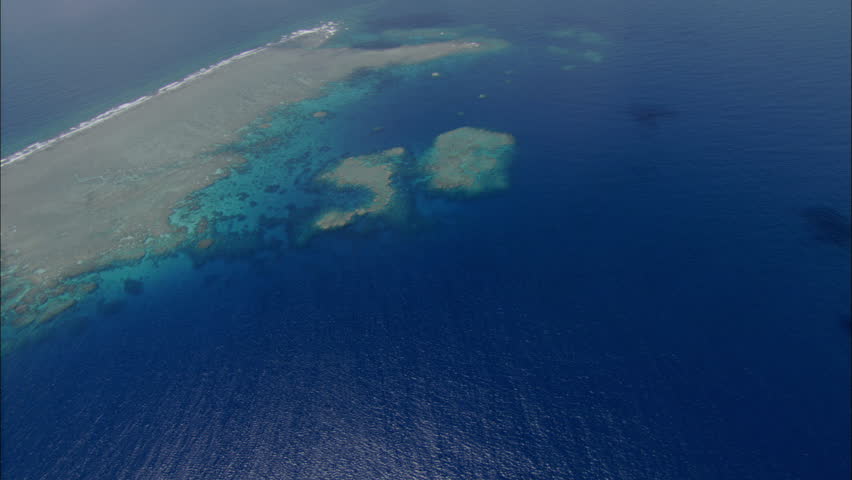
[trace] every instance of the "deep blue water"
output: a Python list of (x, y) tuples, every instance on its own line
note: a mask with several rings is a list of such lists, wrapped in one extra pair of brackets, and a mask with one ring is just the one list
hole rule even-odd
[[(353, 151), (373, 151), (389, 142), (419, 149), (443, 131), (467, 124), (513, 133), (519, 143), (509, 192), (450, 204), (440, 222), (419, 230), (324, 238), (305, 249), (248, 253), (154, 283), (102, 316), (70, 316), (51, 337), (4, 357), (2, 368), (2, 473), (6, 479), (228, 478), (685, 479), (842, 479), (850, 474), (850, 261), (848, 231), (850, 184), (849, 2), (825, 0), (813, 3), (727, 1), (692, 6), (679, 2), (569, 4), (543, 1), (536, 10), (510, 2), (434, 4), (458, 23), (477, 21), (492, 26), (517, 49), (444, 74), (449, 82), (392, 83), (368, 100), (363, 124), (392, 124), (379, 136), (361, 136), (355, 124), (339, 133)], [(220, 13), (186, 0), (186, 10), (164, 14), (151, 5), (149, 22), (134, 24), (145, 41), (110, 34), (150, 55), (127, 62), (128, 45), (97, 43), (103, 85), (71, 99), (73, 91), (89, 89), (88, 69), (52, 64), (52, 72), (13, 69), (12, 47), (3, 39), (3, 136), (27, 137), (52, 117), (68, 118), (160, 78), (151, 70), (178, 71), (215, 50), (224, 52), (274, 26), (272, 1), (215, 31)], [(576, 22), (613, 40), (603, 62), (564, 72), (541, 32), (567, 24)], [(35, 43), (55, 31), (12, 32), (4, 1), (3, 32)], [(836, 214), (845, 230), (807, 214), (813, 206)], [(148, 42), (163, 25), (186, 35)], [(90, 47), (89, 40), (72, 38), (61, 48)], [(175, 43), (183, 46), (170, 60), (161, 55)], [(94, 13), (109, 8), (91, 1)]]

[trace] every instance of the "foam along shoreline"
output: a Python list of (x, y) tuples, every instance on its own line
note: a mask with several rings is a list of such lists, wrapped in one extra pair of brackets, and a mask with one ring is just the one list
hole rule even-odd
[(45, 149), (55, 144), (131, 109), (159, 95), (166, 94), (238, 60), (258, 53), (270, 47), (283, 45), (291, 41), (301, 39), (309, 36), (317, 39), (318, 43), (324, 42), (333, 36), (339, 29), (339, 25), (334, 22), (326, 22), (319, 26), (309, 29), (299, 30), (283, 36), (276, 42), (269, 43), (263, 46), (245, 51), (197, 71), (180, 80), (168, 84), (158, 89), (155, 94), (140, 97), (133, 101), (119, 105), (89, 120), (85, 121), (55, 137), (47, 140), (35, 143), (15, 153), (0, 159), (0, 168), (24, 159), (32, 154)]
[[(157, 93), (100, 120), (27, 155), (26, 161), (13, 161), (4, 166), (0, 178), (0, 239), (2, 243), (3, 322), (26, 323), (40, 318), (62, 280), (121, 261), (170, 251), (186, 240), (186, 233), (168, 221), (175, 205), (188, 195), (228, 174), (229, 167), (245, 160), (215, 149), (238, 140), (241, 129), (274, 108), (321, 95), (323, 85), (343, 79), (359, 68), (378, 68), (393, 64), (413, 64), (459, 53), (489, 50), (493, 46), (463, 41), (441, 42), (379, 50), (340, 48), (312, 49), (319, 41), (304, 33), (297, 47), (290, 40), (256, 49), (233, 57), (179, 85), (167, 85)], [(328, 25), (320, 34), (320, 40), (333, 29)]]

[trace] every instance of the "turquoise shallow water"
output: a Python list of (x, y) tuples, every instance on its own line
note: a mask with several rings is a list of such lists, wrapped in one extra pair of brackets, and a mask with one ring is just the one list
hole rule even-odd
[[(699, 8), (663, 1), (639, 7), (620, 3), (543, 5), (534, 10), (508, 2), (480, 9), (475, 1), (446, 5), (447, 15), (409, 16), (415, 8), (387, 12), (381, 27), (480, 22), (513, 45), (503, 53), (365, 73), (328, 89), (329, 95), (288, 108), (251, 127), (236, 148), (250, 158), (245, 168), (199, 193), (198, 211), (179, 207), (174, 217), (213, 217), (215, 246), (203, 251), (193, 248), (100, 273), (101, 289), (53, 323), (47, 336), (2, 358), (2, 473), (11, 478), (708, 478), (847, 478), (849, 471), (849, 5), (826, 1), (816, 5), (723, 3)], [(402, 146), (420, 159), (440, 133), (466, 125), (511, 133), (517, 141), (509, 190), (472, 199), (443, 198), (410, 186), (415, 214), (403, 225), (379, 223), (317, 236), (309, 245), (293, 249), (288, 234), (308, 201), (335, 201), (347, 195), (312, 188), (312, 175), (342, 158)], [(575, 41), (545, 33), (577, 25), (609, 40), (600, 62), (585, 60)], [(574, 56), (549, 46), (579, 50)]]

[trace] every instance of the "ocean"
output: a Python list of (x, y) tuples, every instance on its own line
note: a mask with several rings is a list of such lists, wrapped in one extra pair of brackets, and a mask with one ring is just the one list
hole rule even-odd
[[(353, 28), (339, 39), (364, 48), (387, 48), (394, 42), (369, 35), (393, 29), (473, 29), (509, 43), (506, 49), (473, 58), (452, 57), (358, 73), (310, 99), (274, 114), (267, 129), (289, 132), (275, 143), (252, 129), (235, 149), (249, 161), (199, 193), (200, 211), (216, 222), (215, 248), (203, 251), (190, 245), (97, 271), (98, 290), (39, 329), (40, 333), (2, 356), (2, 476), (13, 479), (842, 479), (850, 475), (850, 55), (850, 4), (839, 0), (811, 2), (626, 2), (502, 1), (370, 2), (362, 13), (353, 2), (177, 1), (130, 4), (9, 1), (2, 3), (2, 151), (4, 157), (230, 56), (330, 20)], [(308, 164), (290, 158), (302, 154), (323, 169), (341, 159), (399, 146), (423, 159), (438, 134), (464, 126), (510, 133), (515, 140), (509, 188), (476, 196), (441, 196), (412, 182), (396, 184), (409, 200), (406, 220), (318, 234), (303, 246), (288, 240), (294, 219), (313, 214), (284, 204), (305, 179), (291, 174)], [(183, 205), (173, 219), (201, 214)], [(312, 124), (315, 111), (331, 112)]]

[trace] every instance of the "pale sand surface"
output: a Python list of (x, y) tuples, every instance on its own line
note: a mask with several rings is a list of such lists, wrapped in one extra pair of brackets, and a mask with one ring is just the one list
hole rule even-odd
[(346, 158), (334, 169), (320, 176), (318, 180), (330, 183), (340, 187), (353, 186), (367, 188), (373, 195), (371, 201), (354, 209), (346, 211), (335, 209), (329, 211), (322, 215), (314, 224), (318, 229), (325, 230), (340, 228), (351, 223), (357, 217), (381, 212), (389, 206), (395, 193), (391, 181), (395, 168), (392, 160), (405, 154), (405, 150), (399, 146), (377, 154)]
[(510, 162), (515, 139), (509, 134), (468, 127), (462, 127), (442, 134), (437, 137), (432, 147), (422, 162), (424, 170), (429, 176), (429, 187), (436, 190), (462, 193), (471, 195), (505, 188), (509, 185), (507, 169)]
[(228, 167), (244, 160), (229, 154), (214, 154), (215, 146), (237, 141), (240, 129), (276, 107), (321, 94), (321, 88), (330, 82), (341, 80), (359, 68), (422, 62), (461, 52), (473, 52), (487, 48), (471, 42), (451, 41), (382, 50), (270, 48), (232, 63), (178, 89), (156, 97), (105, 122), (3, 168), (0, 177), (0, 233), (4, 288), (3, 315), (18, 304), (43, 303), (57, 281), (124, 259), (140, 258), (147, 252), (162, 253), (180, 244), (186, 237), (167, 220), (177, 202), (228, 173)]

